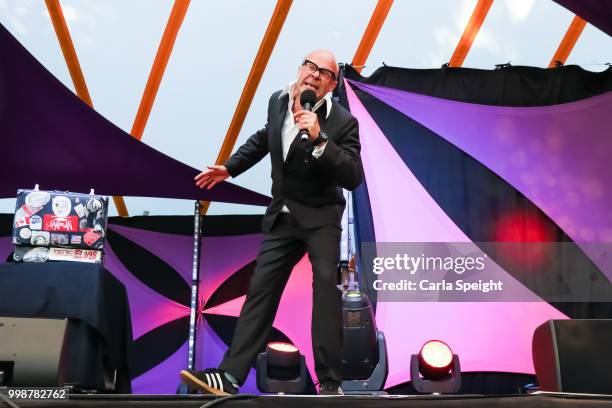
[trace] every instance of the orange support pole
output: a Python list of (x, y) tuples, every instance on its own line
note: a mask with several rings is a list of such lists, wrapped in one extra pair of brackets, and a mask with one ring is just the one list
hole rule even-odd
[(361, 73), (373, 46), (385, 21), (386, 18), (393, 3), (393, 0), (379, 0), (363, 35), (359, 45), (353, 58), (352, 64), (359, 74)]
[(173, 7), (165, 29), (152, 67), (147, 82), (130, 134), (137, 139), (141, 140), (148, 119), (157, 93), (172, 51), (178, 32), (186, 14), (190, 0), (176, 0)]
[(449, 63), (449, 67), (461, 67), (485, 18), (494, 0), (479, 0), (463, 33)]
[[(241, 95), (224, 140), (216, 161), (218, 165), (223, 164), (230, 156), (251, 104), (272, 52), (279, 36), (292, 4), (292, 0), (278, 0), (277, 4), (261, 43)], [(210, 203), (205, 201), (201, 203), (201, 214), (205, 215), (209, 207)]]
[(78, 59), (61, 7), (58, 0), (45, 0), (51, 19), (55, 31), (72, 80), (75, 87), (76, 93), (80, 98), (91, 107), (93, 106)]
[(586, 21), (580, 17), (576, 15), (573, 19), (558, 48), (551, 60), (548, 67), (553, 68), (557, 66), (557, 62), (564, 65), (568, 57), (576, 43), (586, 25)]
[[(190, 0), (176, 0), (173, 7), (165, 29), (152, 67), (141, 100), (130, 134), (136, 139), (141, 140), (147, 122), (166, 67), (170, 57), (178, 32), (186, 14)], [(122, 216), (128, 216), (127, 208), (124, 203), (122, 210), (118, 214)], [(123, 203), (123, 197), (113, 197), (120, 199)]]
[[(57, 36), (72, 80), (77, 94), (81, 100), (93, 108), (93, 104), (78, 59), (61, 7), (58, 0), (45, 0), (47, 8), (49, 12), (53, 26)], [(124, 201), (122, 197), (113, 197), (114, 202), (119, 214), (123, 216), (127, 216), (127, 209)]]

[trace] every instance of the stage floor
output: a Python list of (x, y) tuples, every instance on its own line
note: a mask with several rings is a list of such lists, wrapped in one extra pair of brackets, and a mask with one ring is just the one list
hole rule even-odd
[(402, 395), (376, 396), (251, 396), (243, 394), (224, 401), (219, 398), (203, 395), (74, 395), (66, 400), (41, 401), (33, 400), (13, 400), (20, 407), (85, 407), (152, 407), (156, 408), (175, 407), (202, 407), (206, 406), (225, 407), (289, 407), (293, 408), (306, 407), (393, 407), (427, 408), (488, 407), (535, 408), (545, 407), (549, 408), (588, 407), (612, 407), (612, 396), (598, 397), (593, 396), (543, 395), (489, 396), (466, 395), (450, 396), (406, 396)]

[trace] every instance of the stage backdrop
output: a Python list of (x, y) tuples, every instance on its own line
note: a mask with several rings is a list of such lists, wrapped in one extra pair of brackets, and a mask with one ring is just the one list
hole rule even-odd
[[(608, 259), (595, 251), (602, 242), (612, 242), (612, 163), (609, 159), (612, 148), (610, 134), (612, 127), (612, 69), (597, 74), (584, 71), (578, 67), (565, 67), (551, 70), (526, 67), (508, 67), (493, 71), (448, 68), (420, 70), (382, 67), (366, 79), (347, 66), (340, 98), (359, 120), (366, 182), (354, 194), (360, 242), (562, 242), (579, 246), (579, 269), (573, 271), (581, 282), (598, 281), (609, 291), (612, 272)], [(612, 317), (610, 303), (551, 303), (536, 301), (531, 303), (521, 302), (453, 303), (377, 302), (377, 324), (386, 334), (390, 357), (390, 371), (387, 387), (409, 380), (409, 358), (427, 339), (440, 339), (448, 342), (460, 357), (462, 370), (533, 373), (531, 342), (533, 330), (545, 320), (573, 317)], [(491, 259), (538, 299), (541, 294), (538, 289), (521, 280), (522, 263)], [(555, 283), (559, 271), (546, 264), (534, 271), (540, 281)], [(376, 292), (368, 289), (374, 277), (369, 266), (362, 265), (364, 287), (375, 300)]]
[[(146, 394), (175, 393), (180, 382), (179, 371), (187, 366), (187, 348), (193, 239), (193, 218), (188, 216), (109, 218), (105, 267), (126, 286), (130, 304), (134, 344), (130, 361), (133, 392)], [(196, 364), (200, 368), (217, 366), (231, 342), (238, 314), (242, 305), (254, 267), (260, 240), (261, 215), (243, 216), (209, 216), (205, 217), (201, 253), (201, 275)], [(312, 302), (312, 281), (309, 262), (305, 257), (295, 268), (282, 298), (270, 340), (290, 341), (298, 346), (307, 357), (309, 372), (314, 373), (310, 332), (310, 313)], [(10, 238), (13, 215), (0, 214), (0, 260), (5, 261), (12, 251)], [(253, 369), (241, 391), (257, 394)]]
[[(355, 194), (358, 230), (361, 241), (466, 242), (522, 241), (570, 242), (580, 246), (588, 273), (578, 269), (577, 276), (607, 282), (612, 270), (590, 245), (612, 240), (610, 144), (612, 69), (596, 75), (572, 66), (549, 70), (515, 66), (494, 71), (463, 69), (409, 70), (385, 67), (364, 79), (349, 69), (346, 88), (340, 93), (344, 103), (360, 121), (366, 181)], [(210, 191), (196, 189), (191, 181), (197, 171), (136, 141), (85, 105), (37, 62), (4, 28), (0, 26), (0, 139), (7, 152), (22, 152), (26, 143), (28, 156), (37, 158), (24, 167), (22, 154), (7, 154), (0, 164), (0, 197), (12, 197), (17, 188), (40, 186), (86, 192), (94, 179), (98, 193), (187, 198), (265, 205), (269, 198), (227, 183)], [(141, 393), (174, 392), (179, 382), (177, 371), (185, 366), (191, 260), (191, 217), (138, 217), (110, 220), (107, 268), (126, 285), (130, 299), (135, 344), (132, 362), (133, 390)], [(612, 316), (608, 303), (381, 303), (376, 304), (378, 326), (386, 332), (390, 356), (389, 387), (408, 380), (409, 357), (430, 337), (448, 341), (460, 356), (463, 370), (533, 373), (530, 342), (533, 329), (548, 318)], [(259, 217), (207, 217), (203, 242), (201, 308), (198, 366), (216, 366), (228, 345), (253, 267), (259, 240)], [(304, 259), (293, 273), (276, 319), (274, 338), (288, 338), (306, 354), (312, 372), (310, 333), (311, 285), (310, 266)], [(10, 254), (10, 215), (1, 222), (0, 258)], [(518, 266), (500, 263), (507, 274), (518, 278)], [(364, 269), (364, 288), (372, 280), (371, 271)], [(254, 391), (252, 375), (244, 391)], [(554, 272), (542, 278), (555, 279)]]

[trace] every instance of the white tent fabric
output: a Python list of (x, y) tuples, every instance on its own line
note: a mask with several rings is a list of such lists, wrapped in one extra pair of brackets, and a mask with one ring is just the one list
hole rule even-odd
[[(276, 0), (231, 0), (224, 2), (192, 1), (178, 36), (142, 140), (162, 152), (195, 167), (214, 163), (261, 40), (276, 4)], [(97, 1), (60, 0), (94, 106), (100, 113), (126, 131), (131, 128), (172, 4), (167, 0)], [(263, 126), (267, 100), (271, 93), (293, 79), (304, 54), (311, 50), (324, 47), (335, 51), (339, 61), (350, 62), (377, 2), (295, 0), (293, 4), (263, 77), (237, 143), (241, 144), (255, 130)], [(428, 2), (395, 1), (368, 59), (365, 76), (383, 63), (396, 66), (419, 68), (438, 67), (449, 60), (475, 5), (477, 0), (437, 0)], [(550, 0), (495, 0), (464, 64), (465, 67), (492, 68), (496, 64), (510, 62), (514, 65), (547, 66), (573, 17), (572, 13)], [(74, 89), (44, 2), (29, 0), (0, 0), (0, 22), (38, 59), (69, 88)], [(612, 62), (612, 37), (587, 24), (567, 62), (595, 71), (606, 69), (603, 63)], [(126, 201), (130, 214), (191, 214), (194, 207), (190, 201), (127, 197)], [(269, 195), (270, 162), (266, 159), (236, 180), (237, 184)], [(261, 208), (213, 203), (209, 214), (248, 213), (262, 212)], [(0, 200), (0, 212), (9, 213), (14, 210), (14, 200)]]

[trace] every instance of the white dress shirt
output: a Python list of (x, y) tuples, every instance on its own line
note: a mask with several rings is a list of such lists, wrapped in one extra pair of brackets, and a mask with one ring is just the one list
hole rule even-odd
[[(286, 86), (280, 94), (278, 98), (280, 99), (288, 94), (288, 108), (283, 121), (281, 132), (282, 141), (283, 161), (286, 160), (291, 144), (299, 132), (299, 128), (298, 124), (294, 122), (292, 109), (293, 107), (295, 97), (293, 92), (295, 81)], [(316, 112), (322, 104), (326, 102), (326, 113), (325, 118), (329, 117), (332, 105), (332, 93), (329, 92), (315, 104), (311, 111)], [(326, 144), (321, 145), (323, 146), (315, 146), (312, 152), (312, 156), (316, 159), (320, 157), (323, 154)], [(284, 204), (281, 211), (287, 213), (291, 212)]]

